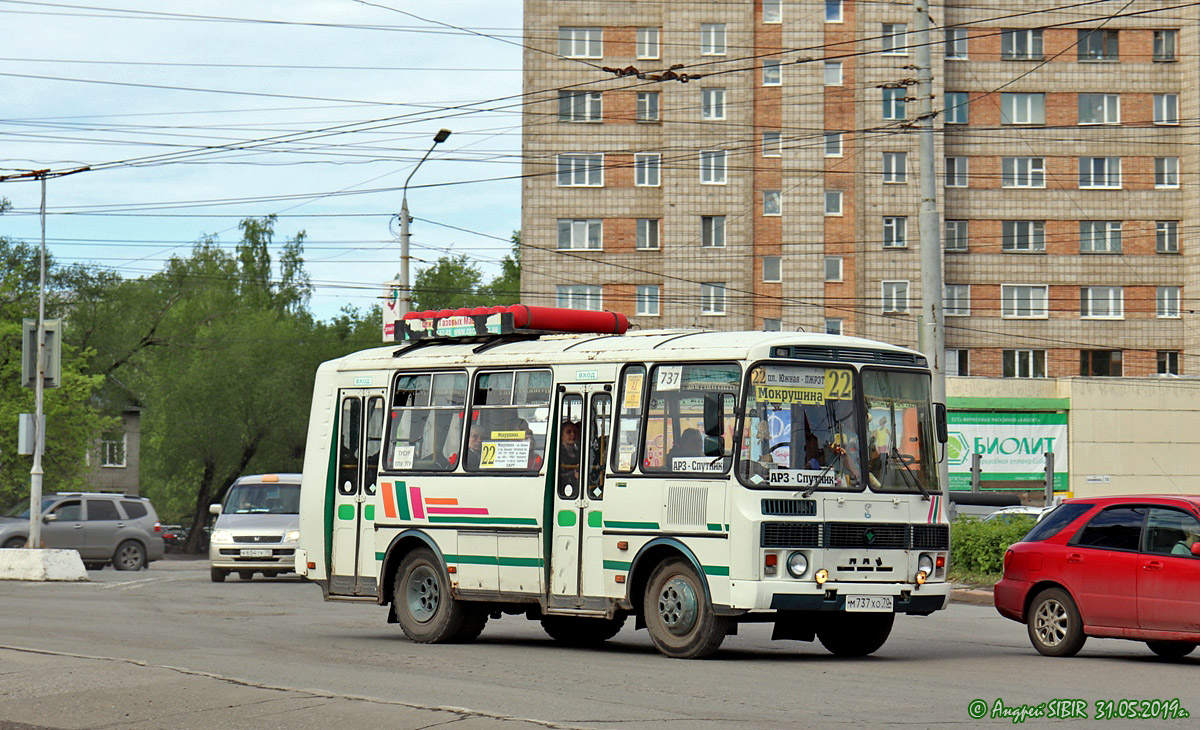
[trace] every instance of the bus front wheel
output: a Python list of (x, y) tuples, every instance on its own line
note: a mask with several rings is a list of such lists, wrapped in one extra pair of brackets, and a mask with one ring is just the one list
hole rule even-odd
[(673, 558), (660, 564), (651, 575), (643, 601), (644, 618), (653, 643), (660, 652), (671, 658), (704, 658), (716, 652), (726, 636), (729, 626), (728, 619), (716, 615), (706, 594), (703, 580), (689, 562), (680, 558)]
[(451, 596), (446, 575), (432, 552), (427, 549), (419, 549), (411, 552), (402, 559), (396, 575), (393, 599), (396, 618), (406, 636), (416, 643), (440, 643), (474, 640), (483, 629), (488, 617), (486, 610), (457, 600)]
[(824, 621), (817, 631), (817, 638), (826, 649), (836, 656), (849, 657), (863, 657), (873, 653), (883, 646), (890, 634), (894, 621), (894, 613), (862, 613), (856, 614), (836, 613), (823, 617)]

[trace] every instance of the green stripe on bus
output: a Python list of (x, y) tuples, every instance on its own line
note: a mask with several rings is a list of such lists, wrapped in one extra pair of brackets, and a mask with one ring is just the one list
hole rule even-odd
[(656, 530), (661, 529), (659, 523), (653, 522), (636, 522), (614, 521), (605, 521), (603, 526), (610, 528), (639, 529), (649, 529)]
[(631, 566), (630, 562), (607, 560), (603, 560), (603, 568), (606, 570), (613, 570), (628, 571)]
[(557, 525), (565, 528), (570, 527), (575, 525), (577, 521), (577, 514), (572, 510), (560, 510), (557, 515)]
[(429, 516), (428, 520), (432, 523), (486, 524), (513, 525), (526, 525), (537, 526), (537, 520), (533, 518), (484, 517), (442, 516)]
[(449, 554), (445, 556), (446, 563), (484, 565), (493, 565), (513, 567), (542, 567), (544, 561), (540, 558), (469, 555), (453, 555)]
[(595, 511), (588, 514), (587, 522), (589, 527), (594, 528), (601, 528), (603, 525), (602, 516), (602, 512), (598, 511)]
[(385, 559), (387, 553), (383, 552), (376, 552), (375, 554), (375, 558), (377, 561), (381, 561)]
[(702, 566), (705, 574), (719, 576), (729, 576), (729, 566), (705, 566)]
[(392, 486), (397, 512), (400, 520), (407, 521), (410, 519), (408, 492), (405, 481), (396, 481)]
[(337, 511), (337, 517), (341, 520), (355, 520), (355, 509), (354, 505), (348, 504), (343, 504), (338, 506)]
[(364, 519), (369, 521), (373, 521), (374, 519), (375, 506), (370, 504), (364, 506)]
[(723, 527), (719, 524), (715, 523), (708, 523), (707, 526), (708, 530), (713, 531), (721, 531)]

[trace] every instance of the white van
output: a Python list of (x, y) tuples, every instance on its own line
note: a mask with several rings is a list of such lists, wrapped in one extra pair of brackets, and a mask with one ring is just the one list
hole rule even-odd
[(300, 474), (263, 474), (239, 477), (229, 489), (223, 504), (210, 504), (210, 512), (217, 516), (210, 539), (211, 581), (221, 583), (230, 572), (237, 572), (241, 579), (249, 581), (257, 571), (268, 577), (295, 571), (295, 553), (299, 539)]

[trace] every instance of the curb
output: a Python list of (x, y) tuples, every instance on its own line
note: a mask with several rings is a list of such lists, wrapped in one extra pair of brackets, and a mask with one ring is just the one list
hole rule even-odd
[(953, 589), (951, 592), (951, 602), (991, 606), (995, 603), (994, 602), (993, 594), (991, 590), (972, 589)]

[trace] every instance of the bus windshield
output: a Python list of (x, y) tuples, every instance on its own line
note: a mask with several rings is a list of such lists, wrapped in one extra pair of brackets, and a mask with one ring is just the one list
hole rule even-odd
[(738, 468), (740, 478), (751, 485), (801, 489), (862, 489), (861, 456), (853, 372), (850, 368), (766, 364), (750, 370), (742, 446)]
[(930, 406), (930, 380), (928, 375), (909, 372), (863, 369), (862, 385), (868, 421), (867, 432), (868, 482), (873, 490), (897, 492), (939, 491), (935, 433)]
[(272, 484), (243, 484), (234, 486), (227, 497), (223, 511), (227, 514), (299, 514), (300, 484), (293, 484), (271, 483)]

